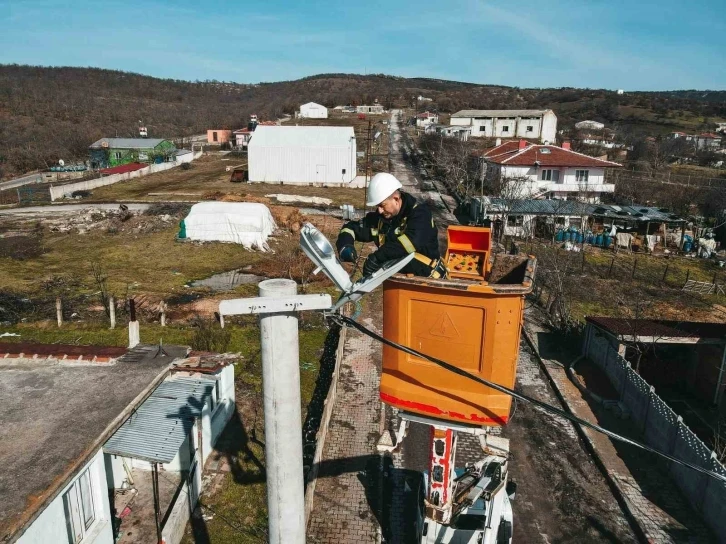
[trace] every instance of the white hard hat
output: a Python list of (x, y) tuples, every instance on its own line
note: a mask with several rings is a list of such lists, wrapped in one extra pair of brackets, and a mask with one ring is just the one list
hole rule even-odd
[(366, 206), (374, 207), (378, 205), (393, 194), (397, 190), (402, 189), (402, 184), (392, 175), (388, 173), (377, 173), (371, 180), (368, 189)]

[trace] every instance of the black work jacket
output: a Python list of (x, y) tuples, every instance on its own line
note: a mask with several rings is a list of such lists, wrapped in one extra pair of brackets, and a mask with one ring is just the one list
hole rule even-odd
[[(389, 220), (384, 219), (378, 212), (369, 212), (363, 219), (346, 223), (342, 228), (337, 239), (336, 246), (339, 252), (343, 247), (359, 242), (374, 242), (378, 248), (374, 254), (377, 261), (381, 263), (403, 257), (409, 253), (414, 252), (434, 260), (440, 258), (437, 229), (428, 206), (424, 204), (419, 204), (413, 196), (401, 191), (402, 203), (400, 212)], [(401, 272), (424, 276), (430, 275), (431, 268), (417, 260), (413, 260)]]

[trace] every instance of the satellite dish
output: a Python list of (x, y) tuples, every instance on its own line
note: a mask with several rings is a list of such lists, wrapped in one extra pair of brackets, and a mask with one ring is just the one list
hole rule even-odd
[(64, 160), (62, 159), (61, 158), (58, 162), (59, 166), (64, 166), (65, 164)]

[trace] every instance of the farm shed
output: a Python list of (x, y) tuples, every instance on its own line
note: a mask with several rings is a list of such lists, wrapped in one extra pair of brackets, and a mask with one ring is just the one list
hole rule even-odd
[(356, 178), (356, 139), (353, 127), (305, 126), (258, 126), (248, 146), (249, 176), (250, 182), (282, 183), (287, 184), (343, 185), (349, 184)]
[(314, 102), (310, 102), (300, 106), (300, 109), (298, 113), (298, 117), (303, 118), (316, 118), (321, 119), (328, 118), (328, 111), (326, 107), (321, 105)]

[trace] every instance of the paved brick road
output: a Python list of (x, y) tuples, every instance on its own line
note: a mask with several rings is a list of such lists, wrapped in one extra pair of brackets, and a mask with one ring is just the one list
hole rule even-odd
[[(381, 459), (376, 452), (376, 444), (379, 436), (380, 404), (378, 393), (380, 378), (381, 350), (380, 344), (354, 330), (348, 329), (340, 375), (336, 404), (333, 410), (315, 490), (314, 505), (308, 528), (308, 541), (313, 543), (374, 542), (379, 541), (379, 524), (376, 518), (380, 515), (378, 482)], [(377, 329), (374, 322), (364, 315), (361, 322), (369, 328)]]

